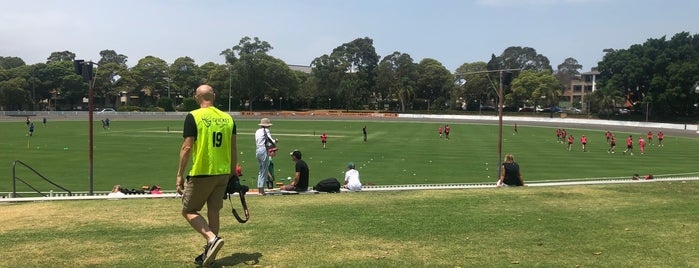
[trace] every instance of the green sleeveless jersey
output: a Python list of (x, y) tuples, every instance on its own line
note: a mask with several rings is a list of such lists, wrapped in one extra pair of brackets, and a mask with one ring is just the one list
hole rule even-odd
[(231, 140), (235, 123), (230, 115), (221, 111), (214, 107), (207, 107), (198, 109), (190, 112), (194, 118), (197, 129), (197, 137), (192, 148), (192, 152), (193, 164), (189, 173), (190, 176), (213, 175), (217, 175), (230, 174), (231, 156)]

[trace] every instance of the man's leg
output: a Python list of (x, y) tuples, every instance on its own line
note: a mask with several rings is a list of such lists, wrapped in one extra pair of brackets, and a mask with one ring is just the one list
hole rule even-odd
[[(194, 212), (195, 213), (189, 213), (183, 210), (182, 214), (192, 227), (204, 237), (206, 241), (210, 241), (216, 237), (218, 230), (218, 226), (215, 227), (217, 228), (215, 233), (210, 226), (202, 216), (198, 213)], [(211, 217), (211, 213), (209, 211), (209, 217)], [(216, 222), (217, 225), (220, 223)]]

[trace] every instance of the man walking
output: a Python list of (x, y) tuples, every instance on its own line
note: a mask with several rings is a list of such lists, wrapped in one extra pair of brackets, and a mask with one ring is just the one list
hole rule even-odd
[[(235, 173), (237, 160), (236, 129), (235, 124), (231, 116), (213, 106), (215, 95), (212, 87), (208, 85), (202, 85), (196, 89), (195, 100), (199, 103), (200, 108), (189, 113), (185, 118), (183, 132), (184, 141), (181, 148), (176, 184), (177, 193), (182, 195), (182, 214), (189, 224), (207, 240), (203, 253), (195, 258), (194, 262), (198, 265), (208, 266), (214, 261), (218, 252), (225, 242), (218, 236), (220, 224), (220, 210), (223, 206), (223, 198), (228, 181)], [(207, 205), (207, 221), (199, 212), (205, 204)], [(192, 165), (188, 175), (183, 179), (185, 169), (192, 158)]]

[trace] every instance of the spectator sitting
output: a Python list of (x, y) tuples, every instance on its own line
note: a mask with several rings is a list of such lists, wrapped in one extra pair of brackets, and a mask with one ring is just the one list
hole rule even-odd
[(344, 182), (344, 186), (345, 188), (350, 190), (351, 191), (360, 191), (362, 187), (360, 180), (359, 172), (355, 169), (355, 165), (353, 162), (349, 162), (347, 166), (347, 170), (345, 174)]
[(112, 190), (108, 195), (108, 196), (113, 197), (117, 197), (126, 195), (122, 192), (122, 189), (120, 185), (118, 183), (116, 186), (115, 184)]
[(161, 190), (160, 192), (161, 187), (157, 185), (153, 185), (152, 188), (151, 188), (149, 193), (152, 194), (162, 194)]
[(290, 153), (291, 158), (295, 163), (295, 171), (296, 171), (294, 176), (293, 181), (290, 185), (282, 186), (280, 190), (293, 191), (307, 191), (308, 189), (309, 174), (309, 170), (308, 166), (304, 160), (302, 160), (302, 155), (299, 150), (295, 150)]

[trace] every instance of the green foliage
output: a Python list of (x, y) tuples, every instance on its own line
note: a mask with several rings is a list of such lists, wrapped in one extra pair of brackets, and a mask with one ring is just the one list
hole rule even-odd
[(384, 57), (379, 64), (377, 72), (377, 89), (379, 93), (379, 99), (397, 99), (400, 104), (400, 111), (405, 112), (407, 103), (411, 102), (415, 96), (416, 82), (418, 76), (417, 67), (410, 55), (405, 53), (395, 52), (392, 54)]
[(474, 102), (475, 103), (482, 103), (486, 100), (498, 97), (495, 93), (497, 90), (491, 79), (489, 74), (483, 72), (487, 71), (487, 63), (483, 62), (476, 62), (472, 63), (465, 63), (458, 68), (455, 73), (455, 80), (457, 84), (452, 95), (462, 103), (466, 104)]
[(554, 75), (557, 78), (561, 85), (569, 85), (572, 80), (577, 79), (580, 75), (579, 69), (582, 69), (582, 65), (579, 64), (577, 60), (571, 57), (572, 58), (566, 58), (563, 63), (562, 63), (557, 66), (557, 70)]
[(24, 78), (18, 77), (5, 81), (0, 81), (0, 106), (5, 108), (7, 110), (31, 110), (32, 106), (31, 99), (31, 93), (23, 89), (26, 88), (27, 82)]
[(6, 57), (0, 56), (0, 70), (5, 69), (11, 69), (22, 66), (26, 65), (24, 61), (21, 58), (17, 57)]
[(183, 101), (183, 111), (191, 111), (199, 108), (199, 105), (194, 98), (185, 98)]
[(244, 37), (240, 40), (239, 44), (230, 49), (225, 50), (220, 54), (225, 56), (227, 61), (237, 73), (237, 85), (239, 85), (238, 93), (241, 97), (241, 101), (245, 101), (250, 104), (248, 108), (252, 110), (260, 103), (268, 104), (270, 99), (287, 98), (293, 94), (298, 88), (296, 77), (286, 64), (282, 61), (267, 54), (273, 48), (270, 44), (257, 38)]
[[(652, 107), (652, 112), (663, 117), (670, 117), (696, 115), (697, 111), (693, 104), (699, 102), (699, 94), (694, 92), (693, 86), (699, 78), (699, 35), (691, 35), (686, 32), (675, 34), (669, 41), (664, 37), (657, 39), (650, 38), (643, 44), (630, 46), (628, 49), (606, 50), (603, 60), (598, 64), (601, 75), (599, 82), (600, 88), (617, 91), (637, 110), (644, 110), (646, 102)], [(622, 106), (618, 102), (616, 106)]]
[(47, 63), (64, 61), (67, 62), (71, 62), (71, 64), (74, 59), (75, 61), (75, 53), (68, 51), (62, 51), (60, 52), (52, 52), (48, 58), (47, 59)]
[(560, 83), (550, 72), (540, 72), (529, 70), (524, 70), (517, 78), (513, 80), (511, 87), (512, 91), (511, 93), (507, 93), (505, 97), (507, 101), (507, 106), (531, 106), (536, 105), (549, 106), (553, 104), (557, 104), (562, 91), (563, 86)]
[(419, 75), (416, 84), (416, 97), (428, 100), (430, 103), (441, 97), (442, 99), (449, 98), (448, 94), (451, 93), (454, 87), (453, 81), (453, 77), (449, 71), (439, 62), (433, 59), (425, 58), (418, 63), (417, 68)]
[(121, 105), (123, 106), (119, 106), (117, 110), (121, 112), (139, 112), (144, 110), (142, 107), (138, 106), (129, 106)]
[(157, 107), (162, 109), (164, 111), (174, 111), (173, 100), (169, 98), (160, 98), (158, 101)]
[(541, 72), (546, 71), (552, 72), (552, 68), (549, 59), (542, 54), (538, 54), (534, 48), (526, 47), (513, 46), (505, 49), (500, 56), (491, 55), (491, 59), (488, 63), (488, 70), (513, 69), (532, 70)]

